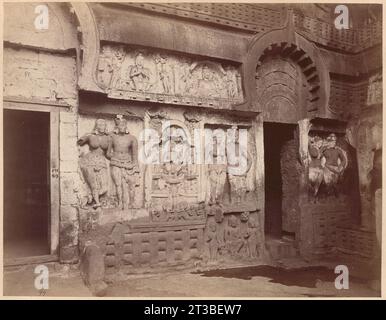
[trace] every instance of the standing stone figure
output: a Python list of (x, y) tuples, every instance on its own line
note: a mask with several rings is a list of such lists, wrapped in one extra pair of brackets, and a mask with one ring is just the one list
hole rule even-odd
[(248, 241), (249, 254), (251, 258), (256, 258), (260, 253), (260, 245), (259, 241), (260, 241), (259, 233), (260, 233), (259, 229), (259, 225), (257, 219), (253, 217), (249, 217), (248, 224), (248, 238), (247, 243)]
[(239, 222), (235, 215), (231, 215), (228, 220), (228, 225), (226, 230), (225, 235), (226, 246), (231, 257), (236, 257), (239, 253), (239, 252), (243, 245), (243, 241), (241, 237), (240, 230)]
[(155, 61), (157, 68), (157, 73), (160, 81), (162, 85), (163, 93), (169, 94), (173, 94), (174, 92), (174, 86), (173, 75), (170, 68), (167, 63), (167, 58), (161, 55), (159, 55), (155, 57)]
[(219, 201), (221, 202), (224, 191), (224, 187), (226, 179), (226, 169), (225, 156), (221, 157), (218, 153), (218, 141), (216, 136), (213, 137), (214, 142), (213, 147), (213, 164), (209, 164), (208, 166), (209, 182), (210, 186), (209, 191), (210, 192), (209, 199), (209, 203), (215, 203)]
[(347, 166), (348, 162), (346, 153), (340, 147), (336, 146), (337, 136), (332, 132), (327, 138), (327, 143), (326, 147), (323, 151), (323, 157), (325, 161), (321, 163), (324, 168), (324, 182), (328, 189), (329, 193), (333, 193), (337, 196), (337, 185), (340, 177), (343, 173)]
[(113, 71), (112, 56), (112, 52), (110, 47), (108, 46), (103, 46), (102, 48), (102, 52), (100, 55), (98, 65), (98, 79), (100, 83), (104, 88), (108, 88), (110, 84), (112, 76)]
[(121, 68), (126, 56), (126, 53), (124, 47), (120, 46), (114, 50), (114, 53), (112, 57), (112, 70), (111, 72), (112, 74), (110, 83), (109, 88), (122, 88), (124, 85), (125, 80), (123, 76), (123, 71)]
[(80, 158), (80, 168), (85, 179), (90, 189), (91, 193), (88, 200), (90, 204), (94, 199), (94, 207), (100, 207), (100, 197), (106, 193), (108, 188), (108, 180), (106, 159), (105, 156), (110, 142), (110, 138), (106, 132), (106, 121), (102, 119), (98, 119), (95, 123), (95, 127), (94, 132), (84, 135), (78, 140), (78, 144), (82, 146), (88, 143), (90, 152)]
[(213, 261), (217, 260), (218, 242), (217, 244), (217, 231), (216, 233), (217, 227), (216, 223), (214, 220), (210, 220), (207, 226), (206, 237), (205, 239), (208, 244), (209, 254), (209, 261)]
[(323, 178), (324, 172), (321, 164), (322, 160), (322, 152), (323, 140), (320, 136), (315, 136), (310, 139), (309, 148), (308, 147), (309, 153), (309, 183), (312, 194), (315, 200), (322, 182), (323, 182)]
[[(242, 201), (246, 201), (247, 193), (247, 175), (252, 165), (252, 158), (250, 154), (247, 150), (241, 150), (239, 142), (239, 136), (236, 131), (234, 138), (231, 138), (230, 144), (228, 144), (231, 148), (235, 148), (235, 159), (234, 163), (230, 164), (229, 157), (227, 157), (228, 161), (228, 179), (230, 184), (231, 190), (231, 202), (234, 204), (241, 204)], [(242, 163), (246, 163), (246, 167), (245, 170), (242, 170)]]
[(226, 87), (228, 98), (229, 98), (233, 99), (237, 97), (238, 93), (237, 83), (236, 83), (234, 75), (230, 69), (228, 69), (226, 70), (225, 79)]
[[(139, 172), (138, 163), (138, 146), (137, 139), (127, 131), (127, 122), (121, 115), (117, 115), (115, 120), (116, 128), (111, 137), (111, 140), (108, 149), (107, 155), (111, 160), (110, 162), (112, 178), (116, 188), (118, 199), (118, 207), (121, 209), (127, 209), (134, 206), (135, 188), (137, 184), (137, 176)], [(129, 202), (125, 200), (127, 193), (129, 197)]]

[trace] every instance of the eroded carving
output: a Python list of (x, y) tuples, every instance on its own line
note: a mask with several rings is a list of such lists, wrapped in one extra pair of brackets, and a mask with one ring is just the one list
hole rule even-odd
[(338, 198), (338, 186), (340, 181), (343, 176), (348, 164), (347, 152), (337, 145), (337, 134), (331, 133), (324, 139), (317, 135), (310, 137), (309, 144), (309, 176), (308, 174), (310, 190), (315, 201), (318, 195), (320, 187), (324, 185), (327, 195), (334, 195)]
[(250, 151), (248, 151), (248, 148), (240, 148), (239, 135), (237, 131), (237, 127), (233, 127), (235, 134), (228, 137), (230, 144), (234, 145), (235, 151), (235, 156), (232, 161), (229, 156), (227, 157), (228, 161), (228, 179), (230, 184), (231, 190), (231, 202), (237, 204), (247, 200), (247, 193), (248, 189), (247, 182), (247, 175), (251, 168), (252, 164), (252, 157)]
[(101, 50), (98, 67), (98, 81), (106, 90), (110, 97), (156, 101), (161, 102), (189, 104), (197, 100), (197, 104), (207, 103), (211, 105), (217, 105), (216, 100), (224, 100), (220, 103), (230, 105), (242, 101), (241, 78), (239, 70), (235, 66), (228, 65), (224, 68), (220, 63), (209, 61), (193, 61), (187, 58), (169, 54), (155, 52), (148, 50), (136, 50), (120, 47), (104, 45)]
[(377, 74), (375, 75), (369, 79), (368, 93), (367, 98), (367, 105), (380, 104), (382, 103), (382, 91), (383, 87), (382, 82), (382, 74)]
[(128, 132), (127, 121), (123, 117), (118, 115), (115, 121), (116, 127), (114, 133), (111, 135), (111, 139), (108, 148), (107, 155), (110, 159), (111, 172), (114, 184), (115, 185), (118, 199), (118, 208), (123, 209), (133, 208), (135, 204), (135, 187), (139, 185), (138, 149), (138, 143), (136, 138)]
[(80, 168), (87, 184), (90, 190), (90, 193), (88, 197), (88, 204), (93, 204), (94, 207), (101, 207), (100, 197), (106, 194), (108, 186), (108, 178), (106, 158), (106, 153), (110, 142), (110, 138), (107, 132), (106, 121), (102, 119), (98, 119), (95, 123), (95, 127), (94, 132), (84, 135), (78, 140), (78, 144), (82, 146), (83, 145), (88, 144), (90, 151), (80, 157)]

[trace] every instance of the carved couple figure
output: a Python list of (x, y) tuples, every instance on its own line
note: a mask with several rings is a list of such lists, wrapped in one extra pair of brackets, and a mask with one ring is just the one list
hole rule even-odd
[(331, 133), (325, 141), (320, 137), (316, 136), (310, 139), (309, 150), (310, 161), (309, 164), (309, 182), (314, 197), (316, 197), (320, 187), (323, 182), (326, 185), (328, 193), (333, 193), (337, 196), (337, 185), (340, 177), (343, 175), (344, 171), (347, 167), (348, 161), (346, 152), (341, 148), (336, 145), (337, 138), (335, 134)]
[[(239, 204), (246, 200), (247, 192), (247, 175), (251, 168), (252, 164), (252, 158), (250, 152), (247, 150), (243, 150), (240, 146), (239, 137), (236, 131), (235, 132), (235, 136), (230, 138), (227, 145), (235, 149), (234, 161), (231, 163), (229, 155), (225, 154), (218, 154), (218, 145), (220, 142), (216, 136), (212, 137), (214, 142), (212, 154), (213, 158), (213, 164), (208, 164), (209, 186), (210, 184), (209, 191), (210, 192), (209, 199), (210, 204), (221, 200), (224, 192), (224, 188), (227, 176), (230, 185), (231, 197), (231, 202), (235, 204)], [(243, 171), (242, 169), (242, 165), (246, 165)], [(238, 129), (233, 127), (234, 131)]]
[[(100, 197), (107, 193), (108, 182), (108, 178), (106, 158), (110, 160), (111, 174), (116, 189), (118, 200), (118, 207), (122, 210), (134, 205), (135, 189), (137, 182), (139, 170), (138, 167), (138, 150), (137, 139), (127, 131), (127, 122), (122, 116), (118, 116), (115, 120), (116, 127), (113, 134), (109, 135), (106, 130), (106, 121), (102, 119), (96, 120), (95, 128), (94, 132), (81, 137), (78, 141), (78, 145), (83, 145), (88, 144), (90, 151), (80, 159), (80, 167), (91, 193), (88, 200), (89, 205), (94, 200), (94, 207), (101, 207)], [(129, 202), (124, 196), (128, 194)]]

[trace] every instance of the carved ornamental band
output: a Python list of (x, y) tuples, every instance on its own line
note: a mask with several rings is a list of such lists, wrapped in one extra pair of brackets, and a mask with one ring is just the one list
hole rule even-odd
[(233, 105), (243, 101), (243, 96), (240, 71), (235, 66), (225, 65), (211, 61), (200, 61), (174, 55), (152, 52), (145, 50), (129, 50), (122, 46), (116, 47), (104, 44), (99, 57), (98, 72), (97, 77), (99, 84), (111, 98), (157, 102), (164, 103), (229, 108)]

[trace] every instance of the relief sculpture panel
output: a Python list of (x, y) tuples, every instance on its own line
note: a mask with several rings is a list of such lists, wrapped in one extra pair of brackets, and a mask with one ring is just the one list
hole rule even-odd
[[(79, 166), (81, 177), (85, 185), (85, 196), (79, 192), (79, 207), (87, 213), (96, 213), (92, 211), (108, 213), (108, 211), (134, 210), (142, 208), (141, 172), (138, 160), (138, 145), (137, 138), (129, 132), (129, 125), (127, 120), (121, 115), (117, 115), (113, 122), (113, 129), (108, 131), (108, 121), (105, 119), (96, 119), (93, 132), (85, 134), (78, 139), (78, 145), (80, 149)], [(83, 148), (88, 146), (87, 150)]]
[(347, 153), (342, 146), (342, 141), (339, 146), (337, 143), (338, 138), (336, 134), (332, 133), (322, 136), (316, 133), (311, 133), (309, 141), (309, 166), (308, 175), (310, 195), (315, 202), (326, 201), (332, 196), (338, 198), (344, 195), (344, 184), (343, 184), (349, 161)]
[(217, 62), (205, 60), (200, 61), (167, 53), (161, 53), (148, 50), (143, 50), (107, 45), (103, 45), (99, 58), (97, 76), (100, 86), (104, 88), (109, 97), (123, 99), (147, 101), (166, 103), (230, 108), (233, 104), (242, 102), (243, 96), (241, 81), (241, 75), (238, 67)]

